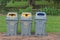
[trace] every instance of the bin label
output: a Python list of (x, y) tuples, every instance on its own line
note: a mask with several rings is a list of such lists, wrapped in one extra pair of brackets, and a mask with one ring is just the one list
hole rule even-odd
[(29, 22), (24, 22), (24, 26), (25, 24), (27, 27), (28, 23)]
[(10, 22), (10, 25), (14, 25), (15, 23), (14, 22)]
[(12, 29), (9, 31), (13, 32), (15, 30)]

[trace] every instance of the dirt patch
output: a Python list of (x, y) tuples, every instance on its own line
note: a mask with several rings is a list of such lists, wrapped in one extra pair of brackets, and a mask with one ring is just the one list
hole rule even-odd
[(2, 14), (0, 14), (0, 16), (5, 16)]
[(31, 36), (6, 36), (2, 35), (5, 33), (0, 33), (0, 40), (60, 40), (60, 33), (48, 33), (48, 36), (33, 36), (35, 35)]

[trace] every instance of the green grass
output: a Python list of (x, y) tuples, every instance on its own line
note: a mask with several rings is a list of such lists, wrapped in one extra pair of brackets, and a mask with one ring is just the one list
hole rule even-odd
[[(46, 29), (47, 32), (60, 32), (60, 16), (47, 16), (47, 20)], [(6, 18), (5, 20), (6, 16), (0, 16), (0, 32), (6, 32)], [(34, 32), (34, 26), (35, 28), (34, 23), (33, 21), (32, 32)], [(20, 22), (18, 25), (18, 33), (20, 30)]]
[(47, 22), (46, 28), (47, 32), (60, 32), (60, 16), (46, 16), (48, 17)]
[(0, 32), (6, 32), (6, 19), (5, 21), (6, 16), (0, 16)]

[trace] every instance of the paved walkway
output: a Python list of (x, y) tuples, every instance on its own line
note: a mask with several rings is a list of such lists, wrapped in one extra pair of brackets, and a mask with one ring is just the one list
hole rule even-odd
[(60, 32), (59, 34), (55, 33), (48, 33), (48, 36), (3, 36), (1, 32), (0, 34), (0, 40), (60, 40)]

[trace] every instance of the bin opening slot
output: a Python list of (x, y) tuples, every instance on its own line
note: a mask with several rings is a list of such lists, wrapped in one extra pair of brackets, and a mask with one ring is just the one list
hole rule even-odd
[(28, 14), (25, 14), (25, 16), (28, 16)]
[(43, 13), (39, 13), (36, 15), (40, 16), (44, 16), (44, 14)]
[(16, 14), (9, 14), (9, 16), (16, 16)]
[(32, 14), (23, 13), (22, 16), (26, 17), (30, 17), (31, 15)]

